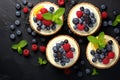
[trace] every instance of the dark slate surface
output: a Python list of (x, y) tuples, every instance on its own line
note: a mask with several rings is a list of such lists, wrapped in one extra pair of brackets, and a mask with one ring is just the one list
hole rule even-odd
[[(37, 58), (40, 56), (45, 57), (45, 55), (39, 52), (35, 54), (32, 51), (30, 57), (26, 58), (23, 56), (18, 55), (17, 53), (11, 50), (11, 45), (16, 42), (22, 39), (26, 39), (29, 43), (30, 44), (26, 47), (30, 49), (31, 40), (32, 38), (26, 31), (26, 27), (23, 23), (24, 22), (25, 22), (23, 14), (22, 17), (20, 19), (22, 22), (22, 24), (20, 27), (16, 27), (16, 30), (19, 29), (21, 30), (23, 34), (22, 37), (16, 37), (18, 38), (14, 41), (11, 41), (9, 38), (9, 34), (16, 32), (11, 32), (9, 28), (9, 25), (15, 23), (13, 22), (17, 19), (15, 16), (15, 10), (16, 12), (15, 5), (17, 3), (21, 3), (21, 0), (0, 0), (0, 80), (116, 80), (120, 79), (120, 61), (113, 67), (109, 69), (103, 70), (98, 69), (98, 72), (101, 73), (97, 76), (90, 76), (84, 75), (83, 78), (78, 78), (77, 75), (76, 71), (72, 70), (73, 71), (71, 75), (67, 75), (63, 74), (63, 70), (58, 69), (54, 67), (50, 64), (48, 63), (47, 65), (43, 66), (39, 66), (39, 64), (37, 62)], [(46, 37), (45, 36), (46, 41), (45, 46), (49, 40), (50, 39), (55, 36), (59, 34), (66, 34), (70, 35), (79, 41), (80, 37), (81, 38), (84, 40), (83, 44), (81, 44), (81, 56), (77, 63), (78, 65), (80, 62), (80, 60), (85, 60), (85, 65), (81, 65), (79, 66), (80, 70), (84, 70), (85, 67), (92, 68), (92, 67), (86, 59), (85, 54), (85, 50), (87, 43), (87, 41), (85, 37), (81, 37), (75, 35), (71, 33), (72, 34), (68, 34), (68, 29), (66, 24), (65, 23), (61, 31), (55, 35), (54, 36)], [(82, 1), (90, 2), (97, 6), (98, 7), (100, 7), (101, 4), (106, 4), (108, 9), (107, 10), (110, 17), (111, 19), (115, 18), (112, 16), (112, 11), (117, 9), (120, 14), (120, 0), (80, 0), (75, 0), (78, 2), (84, 2)], [(98, 31), (105, 31), (106, 34), (109, 34), (113, 36), (113, 27), (109, 27), (105, 28), (102, 28)], [(34, 5), (39, 2), (43, 1), (45, 0), (28, 0), (28, 1), (33, 3)], [(67, 2), (65, 6), (67, 10), (66, 12), (66, 16), (68, 14), (69, 8), (68, 10), (70, 4), (68, 3)], [(37, 36), (38, 40), (40, 41), (41, 38), (45, 38), (42, 36)], [(55, 0), (49, 0), (47, 1), (56, 2), (56, 0)], [(39, 42), (39, 44), (44, 44), (41, 42)], [(96, 34), (98, 34), (97, 32)]]

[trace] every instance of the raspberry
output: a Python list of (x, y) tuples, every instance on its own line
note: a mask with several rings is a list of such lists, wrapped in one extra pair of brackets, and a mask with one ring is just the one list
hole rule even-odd
[(77, 26), (78, 30), (82, 31), (83, 29), (84, 31), (84, 27), (85, 28), (83, 24), (78, 24)]
[(102, 60), (103, 64), (108, 64), (110, 59), (107, 57), (106, 57)]
[(39, 20), (43, 20), (42, 14), (40, 13), (39, 12), (36, 16), (37, 19)]
[(109, 52), (108, 54), (108, 58), (113, 59), (115, 57), (115, 53), (113, 52)]
[(24, 7), (23, 10), (23, 11), (26, 15), (29, 11), (28, 7)]
[(69, 43), (67, 43), (63, 45), (63, 49), (67, 52), (70, 50), (71, 46)]
[(58, 0), (58, 4), (59, 6), (63, 6), (65, 2), (65, 0)]
[(71, 72), (71, 70), (69, 69), (65, 69), (64, 72), (64, 74), (69, 75)]
[(30, 55), (30, 51), (28, 49), (24, 49), (23, 52), (24, 57), (25, 56), (29, 56)]
[(108, 13), (105, 11), (103, 11), (102, 14), (102, 18), (105, 19), (108, 17)]
[(81, 11), (77, 11), (76, 14), (78, 18), (81, 18), (83, 16), (83, 12)]
[(48, 20), (43, 20), (42, 23), (47, 26), (50, 26), (52, 23), (52, 21)]
[(40, 9), (40, 12), (43, 14), (48, 12), (49, 11), (45, 8), (41, 8), (43, 9)]
[(46, 51), (46, 47), (45, 46), (41, 46), (40, 45), (39, 50), (44, 53)]
[(32, 44), (32, 49), (33, 51), (37, 51), (38, 49), (38, 48), (37, 44)]
[(73, 54), (72, 51), (68, 51), (70, 52), (66, 53), (66, 57), (69, 58), (73, 58)]

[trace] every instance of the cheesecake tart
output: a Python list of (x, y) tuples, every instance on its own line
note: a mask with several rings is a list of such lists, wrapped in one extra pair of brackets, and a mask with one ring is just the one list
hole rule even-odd
[(49, 42), (46, 49), (46, 56), (48, 61), (54, 66), (58, 68), (63, 69), (68, 68), (74, 65), (78, 59), (80, 55), (80, 48), (76, 40), (73, 38), (67, 35), (60, 35), (56, 37), (49, 41)]
[(96, 32), (99, 28), (101, 24), (102, 18), (101, 20), (101, 15), (100, 11), (97, 7), (90, 3), (85, 2), (81, 2), (83, 3), (80, 3), (74, 6), (70, 11), (68, 15), (68, 20), (67, 20), (69, 28), (71, 29), (71, 31), (80, 36), (87, 36), (92, 34)]
[[(30, 13), (29, 20), (31, 28), (39, 34), (42, 35), (47, 36), (52, 35), (56, 33), (61, 29), (62, 25), (57, 24), (51, 20), (47, 20), (43, 18), (43, 14), (48, 13), (54, 14), (59, 8), (56, 4), (49, 2), (41, 2), (39, 3), (35, 6), (33, 8)], [(63, 16), (60, 16), (61, 21), (63, 22)], [(50, 17), (49, 15), (48, 17)]]
[(91, 65), (92, 65), (97, 68), (101, 69), (105, 69), (110, 68), (116, 64), (119, 59), (120, 53), (119, 45), (117, 41), (112, 37), (108, 35), (104, 35), (105, 45), (105, 47), (101, 49), (97, 45), (92, 43), (93, 42), (89, 42), (86, 49), (86, 56)]

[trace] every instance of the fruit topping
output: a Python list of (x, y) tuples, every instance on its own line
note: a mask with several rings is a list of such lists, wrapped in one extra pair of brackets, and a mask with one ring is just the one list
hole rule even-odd
[(59, 6), (63, 6), (65, 4), (65, 0), (58, 0), (58, 4)]
[(38, 45), (36, 44), (32, 44), (32, 49), (33, 51), (37, 51), (38, 49)]
[(39, 49), (42, 53), (45, 53), (46, 49), (46, 47), (44, 46), (40, 46)]
[(102, 14), (102, 18), (104, 19), (108, 18), (108, 13), (105, 11), (103, 11)]
[(40, 10), (41, 14), (47, 13), (49, 11), (45, 8), (41, 8)]
[(24, 57), (25, 56), (29, 56), (30, 55), (30, 51), (28, 49), (24, 49), (23, 52)]
[(23, 9), (23, 13), (27, 14), (29, 11), (28, 7), (24, 7)]

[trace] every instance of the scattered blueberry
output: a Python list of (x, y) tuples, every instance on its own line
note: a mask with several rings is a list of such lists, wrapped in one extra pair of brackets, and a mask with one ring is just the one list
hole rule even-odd
[(103, 21), (103, 27), (107, 27), (108, 25), (107, 21)]
[(114, 32), (115, 34), (119, 34), (120, 33), (120, 29), (118, 28), (114, 28)]
[(21, 12), (20, 11), (16, 11), (16, 16), (19, 17), (21, 16)]
[(10, 28), (13, 32), (15, 30), (15, 26), (14, 25), (10, 25)]
[(10, 39), (13, 40), (16, 38), (15, 34), (10, 34)]
[(87, 75), (91, 74), (91, 70), (88, 68), (85, 69), (86, 74), (89, 74)]
[(102, 4), (101, 7), (102, 10), (106, 10), (106, 8), (107, 8), (105, 4)]
[(16, 5), (16, 9), (19, 10), (21, 9), (21, 5), (17, 3)]
[(77, 77), (82, 77), (83, 75), (84, 74), (80, 71), (78, 71), (77, 75), (79, 76)]
[(112, 26), (112, 22), (113, 24), (112, 20), (109, 20), (108, 23), (109, 26)]
[(115, 16), (118, 14), (116, 10), (115, 10), (111, 13)]
[(37, 41), (34, 37), (32, 40), (33, 45), (35, 43), (37, 43)]
[(71, 0), (70, 4), (71, 2), (71, 5), (75, 5), (76, 3), (76, 1), (75, 0)]
[(22, 0), (23, 5), (27, 5), (28, 2), (26, 0)]
[(33, 31), (32, 34), (33, 38), (34, 37), (37, 35), (35, 31)]
[(82, 60), (79, 62), (83, 65), (86, 63), (84, 62), (86, 61)]
[(79, 19), (77, 18), (73, 18), (73, 22), (72, 20), (73, 24), (75, 24), (75, 25), (79, 23)]
[(45, 42), (47, 40), (44, 38), (40, 38), (41, 43), (42, 42)]
[(30, 8), (34, 7), (33, 6), (33, 4), (29, 2), (28, 2), (27, 6)]
[(79, 38), (79, 41), (78, 41), (81, 45), (83, 42), (83, 40)]
[(29, 27), (28, 26), (27, 31), (30, 35), (32, 33), (32, 29)]
[(20, 20), (15, 20), (15, 25), (18, 26), (21, 24)]
[(17, 30), (16, 33), (18, 36), (22, 35), (22, 32), (19, 30)]
[(119, 43), (120, 41), (120, 36), (116, 36), (115, 38)]

